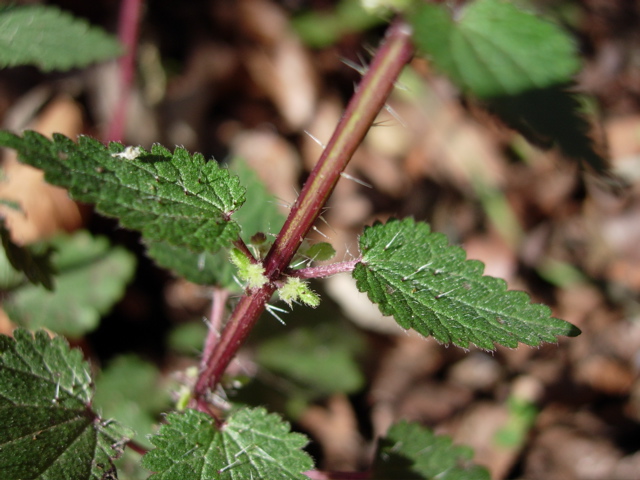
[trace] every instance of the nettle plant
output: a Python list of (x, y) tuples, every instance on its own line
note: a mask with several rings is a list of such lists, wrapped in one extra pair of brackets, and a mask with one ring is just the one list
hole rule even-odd
[[(0, 145), (17, 150), (20, 161), (43, 170), (48, 182), (66, 188), (73, 199), (95, 205), (98, 212), (118, 219), (123, 227), (140, 231), (150, 257), (190, 281), (215, 287), (219, 303), (230, 297), (219, 293), (234, 288), (234, 274), (242, 283), (242, 293), (225, 320), (225, 306), (215, 304), (199, 367), (190, 384), (185, 384), (174, 410), (167, 412), (158, 431), (147, 438), (148, 449), (131, 440), (137, 419), (128, 426), (101, 416), (95, 405), (93, 376), (88, 362), (60, 336), (20, 328), (0, 340), (0, 478), (95, 479), (118, 478), (114, 460), (128, 447), (142, 454), (141, 465), (152, 472), (150, 478), (170, 480), (348, 478), (389, 479), (393, 478), (488, 479), (488, 471), (470, 462), (471, 452), (417, 424), (401, 422), (391, 427), (366, 472), (333, 474), (314, 470), (314, 461), (303, 449), (309, 440), (276, 414), (261, 408), (217, 402), (219, 391), (230, 384), (225, 372), (263, 313), (279, 300), (316, 307), (321, 301), (307, 281), (347, 271), (383, 314), (392, 317), (399, 325), (442, 343), (493, 351), (498, 344), (515, 349), (520, 343), (531, 346), (579, 334), (577, 327), (551, 316), (549, 307), (532, 303), (526, 292), (508, 291), (503, 280), (483, 275), (483, 264), (466, 258), (463, 248), (449, 245), (444, 235), (432, 232), (428, 224), (410, 219), (395, 219), (365, 227), (359, 239), (359, 252), (354, 260), (314, 266), (312, 262), (333, 256), (331, 245), (305, 241), (348, 162), (380, 111), (400, 74), (417, 50), (466, 94), (527, 135), (555, 143), (564, 154), (602, 170), (605, 166), (586, 135), (587, 123), (577, 113), (578, 101), (566, 89), (580, 64), (572, 40), (552, 23), (502, 0), (479, 0), (462, 5), (415, 1), (368, 7), (397, 14), (330, 140), (274, 240), (263, 234), (275, 212), (260, 184), (242, 167), (236, 172), (200, 155), (155, 144), (150, 150), (81, 136), (76, 142), (57, 133), (51, 140), (35, 132), (0, 132)], [(3, 226), (3, 244), (15, 272), (5, 306), (14, 320), (35, 327), (75, 309), (86, 309), (79, 322), (60, 323), (62, 333), (79, 334), (117, 300), (132, 272), (126, 252), (84, 232), (44, 250), (16, 246)], [(17, 7), (0, 12), (0, 32), (13, 31), (11, 40), (0, 35), (0, 61), (5, 65), (35, 63), (46, 69), (83, 65), (85, 57), (61, 58), (66, 49), (47, 50), (47, 42), (22, 44), (23, 33), (31, 41), (35, 20), (63, 27), (70, 37), (78, 22), (83, 36), (89, 27), (50, 8)], [(118, 53), (118, 44), (91, 29), (93, 61)], [(94, 297), (82, 290), (95, 280), (106, 295)], [(56, 304), (55, 295), (77, 289), (81, 293)], [(109, 264), (98, 274), (86, 271), (105, 261)], [(39, 303), (45, 288), (57, 290)], [(246, 206), (247, 194), (257, 199)], [(140, 402), (150, 402), (142, 392)]]

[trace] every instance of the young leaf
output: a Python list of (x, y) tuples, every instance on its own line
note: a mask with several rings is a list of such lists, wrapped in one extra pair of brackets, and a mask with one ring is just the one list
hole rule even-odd
[(264, 275), (265, 271), (262, 263), (252, 263), (248, 257), (238, 249), (232, 248), (230, 251), (230, 261), (237, 267), (239, 279), (246, 283), (246, 286), (250, 289), (259, 288), (268, 282), (268, 278)]
[(51, 243), (55, 251), (52, 258), (54, 266), (59, 273), (55, 280), (55, 291), (48, 291), (39, 286), (27, 285), (16, 290), (4, 303), (4, 307), (11, 320), (34, 329), (42, 327), (73, 337), (78, 337), (94, 329), (98, 326), (101, 315), (108, 312), (116, 301), (122, 297), (127, 283), (132, 279), (135, 268), (135, 259), (131, 253), (120, 247), (110, 247), (108, 240), (103, 237), (92, 237), (88, 232), (80, 231), (71, 236), (58, 236)]
[(310, 289), (308, 282), (296, 277), (288, 277), (284, 285), (278, 289), (278, 294), (281, 300), (283, 300), (291, 309), (293, 302), (301, 303), (307, 306), (314, 308), (318, 307), (320, 303), (320, 297)]
[(550, 309), (544, 305), (531, 303), (527, 294), (520, 291), (507, 291), (504, 280), (482, 275), (484, 265), (480, 261), (466, 260), (463, 248), (448, 245), (445, 235), (431, 232), (428, 224), (406, 219), (401, 221), (394, 220), (367, 228), (360, 238), (360, 248), (363, 256), (353, 272), (359, 290), (368, 293), (369, 298), (378, 305), (383, 315), (392, 315), (403, 328), (412, 328), (426, 336), (431, 335), (441, 343), (451, 343), (466, 348), (472, 343), (483, 349), (494, 350), (494, 343), (515, 348), (519, 342), (534, 346), (544, 342), (555, 342), (557, 336), (575, 336), (580, 333), (579, 329), (567, 322), (550, 316)]
[(188, 248), (198, 253), (203, 251), (214, 252), (236, 239), (241, 228), (228, 217), (244, 203), (245, 190), (240, 185), (238, 179), (213, 161), (206, 162), (201, 154), (190, 155), (184, 148), (178, 148), (172, 153), (160, 145), (154, 145), (149, 153), (141, 148), (124, 150), (121, 144), (113, 143), (107, 148), (92, 138), (81, 136), (77, 144), (61, 134), (54, 134), (53, 141), (35, 132), (25, 132), (22, 138), (6, 131), (0, 131), (0, 145), (18, 150), (20, 161), (44, 170), (46, 181), (67, 188), (74, 199), (88, 203), (95, 203), (98, 210), (106, 215), (117, 217), (124, 227), (140, 230), (145, 238), (154, 241), (165, 241), (173, 245)]
[(303, 480), (308, 479), (303, 473), (313, 467), (312, 459), (302, 450), (308, 440), (301, 434), (290, 432), (290, 426), (274, 414), (269, 414), (262, 408), (239, 410), (233, 413), (219, 430), (211, 416), (188, 408), (183, 414), (172, 413), (167, 416), (167, 423), (161, 427), (158, 435), (150, 439), (156, 448), (143, 456), (143, 467), (156, 472), (149, 478), (155, 480), (206, 480), (289, 479)]
[(50, 248), (46, 248), (41, 251), (37, 251), (32, 247), (23, 247), (16, 244), (12, 241), (10, 232), (5, 226), (4, 219), (0, 219), (0, 235), (6, 256), (13, 268), (18, 271), (23, 273), (29, 281), (35, 285), (41, 285), (48, 290), (53, 290), (53, 275), (55, 271), (51, 264), (51, 255), (54, 251)]
[(51, 338), (42, 330), (33, 335), (25, 330), (16, 329), (13, 338), (0, 335), (0, 435), (0, 478), (7, 479), (37, 478), (42, 479), (93, 479), (116, 478), (112, 460), (120, 455), (127, 438), (132, 433), (115, 422), (104, 422), (91, 410), (92, 388), (89, 364), (83, 360), (80, 350), (71, 350), (62, 337)]
[(453, 446), (450, 438), (446, 436), (437, 436), (427, 429), (417, 424), (403, 421), (392, 426), (388, 432), (386, 437), (380, 441), (373, 467), (372, 478), (383, 480), (408, 479), (471, 480), (490, 480), (489, 472), (484, 468), (471, 463), (473, 453), (468, 447)]
[(572, 40), (555, 25), (517, 8), (512, 3), (501, 0), (478, 0), (459, 7), (453, 7), (451, 14), (446, 6), (432, 3), (422, 3), (411, 17), (414, 29), (414, 40), (417, 46), (428, 55), (435, 65), (463, 89), (483, 98), (516, 94), (528, 90), (542, 88), (569, 81), (579, 67), (579, 60)]
[(332, 245), (326, 242), (320, 242), (314, 244), (310, 246), (306, 252), (303, 253), (312, 260), (320, 262), (329, 260), (335, 256), (336, 252)]
[(302, 268), (309, 265), (312, 262), (321, 262), (329, 260), (335, 256), (336, 252), (332, 245), (326, 242), (322, 242), (311, 244), (306, 238), (302, 243), (291, 262), (291, 268), (295, 269)]
[(100, 28), (91, 26), (86, 20), (79, 19), (52, 6), (30, 5), (31, 6), (10, 7), (0, 10), (0, 67), (33, 64), (44, 70), (66, 70), (115, 57), (122, 53), (122, 49), (116, 38), (106, 33)]

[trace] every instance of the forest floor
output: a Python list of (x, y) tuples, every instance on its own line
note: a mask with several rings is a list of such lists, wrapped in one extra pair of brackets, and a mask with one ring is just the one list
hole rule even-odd
[[(562, 480), (640, 480), (640, 70), (638, 66), (640, 8), (635, 2), (585, 0), (536, 2), (571, 25), (586, 59), (575, 90), (585, 93), (585, 113), (592, 123), (595, 142), (630, 187), (614, 192), (595, 176), (555, 151), (538, 149), (465, 98), (423, 60), (415, 59), (346, 171), (358, 181), (342, 178), (312, 238), (333, 244), (339, 261), (357, 253), (357, 236), (374, 221), (411, 216), (426, 222), (486, 265), (485, 273), (505, 279), (510, 288), (524, 290), (582, 330), (581, 336), (534, 348), (463, 351), (404, 331), (361, 298), (348, 274), (313, 284), (329, 305), (312, 312), (301, 307), (288, 316), (286, 328), (267, 315), (261, 320), (265, 330), (282, 332), (308, 320), (334, 322), (358, 340), (358, 366), (364, 379), (357, 391), (305, 397), (294, 406), (263, 396), (257, 402), (288, 413), (296, 428), (308, 434), (320, 469), (340, 471), (364, 469), (371, 454), (374, 439), (400, 418), (416, 421), (475, 449), (475, 461), (489, 468), (493, 479)], [(309, 46), (290, 21), (306, 13), (331, 12), (333, 2), (271, 2), (267, 0), (148, 2), (141, 27), (136, 85), (130, 101), (124, 144), (179, 146), (223, 161), (241, 157), (251, 165), (287, 211), (337, 123), (360, 75), (353, 66), (364, 68), (385, 29), (382, 22), (362, 30), (344, 28), (323, 46)], [(95, 333), (75, 341), (100, 365), (123, 353), (135, 353), (154, 363), (166, 378), (198, 361), (167, 341), (176, 328), (198, 323), (207, 314), (210, 291), (175, 278), (145, 259), (137, 237), (83, 208), (68, 207), (54, 195), (47, 201), (34, 180), (32, 197), (37, 196), (32, 217), (44, 219), (24, 238), (39, 239), (58, 229), (90, 228), (132, 248), (140, 255), (138, 274), (128, 293)], [(112, 104), (116, 64), (104, 64), (79, 72), (43, 74), (30, 67), (0, 71), (0, 115), (5, 129), (37, 128), (44, 133), (104, 135)], [(118, 1), (64, 1), (53, 2), (114, 32)], [(252, 339), (235, 366), (264, 385), (287, 390), (284, 380), (256, 360), (257, 340)]]

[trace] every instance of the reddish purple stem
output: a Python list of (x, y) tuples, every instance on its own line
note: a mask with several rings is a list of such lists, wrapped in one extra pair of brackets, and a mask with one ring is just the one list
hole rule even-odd
[(118, 37), (125, 49), (125, 53), (118, 61), (118, 71), (119, 75), (118, 94), (117, 102), (104, 139), (106, 141), (119, 141), (123, 140), (126, 123), (126, 115), (130, 92), (134, 78), (135, 68), (135, 61), (142, 4), (142, 0), (122, 0), (119, 14), (118, 29)]
[(302, 190), (281, 231), (264, 261), (265, 273), (269, 281), (265, 286), (247, 292), (239, 301), (224, 329), (207, 363), (201, 371), (194, 390), (199, 408), (204, 409), (203, 399), (220, 381), (225, 370), (249, 334), (276, 289), (276, 283), (287, 269), (295, 253), (317, 218), (351, 157), (365, 136), (385, 102), (405, 64), (411, 59), (413, 52), (410, 36), (410, 29), (404, 22), (396, 21), (389, 29), (385, 41), (376, 54), (367, 72), (349, 104), (332, 137)]
[(304, 279), (322, 278), (341, 273), (353, 271), (358, 263), (363, 260), (359, 258), (354, 260), (335, 263), (331, 264), (305, 268), (297, 270), (288, 271), (287, 275)]
[(224, 314), (226, 302), (229, 296), (229, 290), (218, 288), (213, 288), (212, 301), (208, 332), (201, 362), (201, 369), (207, 364), (220, 335), (220, 332), (222, 328), (222, 321)]

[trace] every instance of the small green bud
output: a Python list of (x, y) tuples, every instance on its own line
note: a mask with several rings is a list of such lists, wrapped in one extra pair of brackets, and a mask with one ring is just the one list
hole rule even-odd
[(260, 288), (268, 282), (268, 278), (264, 275), (265, 271), (263, 265), (259, 263), (252, 263), (240, 250), (233, 248), (230, 252), (230, 258), (232, 262), (238, 270), (238, 275), (240, 279), (246, 283), (249, 289)]
[(278, 291), (280, 298), (291, 307), (293, 302), (297, 301), (313, 308), (317, 307), (320, 303), (320, 297), (310, 289), (307, 283), (301, 279), (296, 277), (289, 277), (286, 282)]

